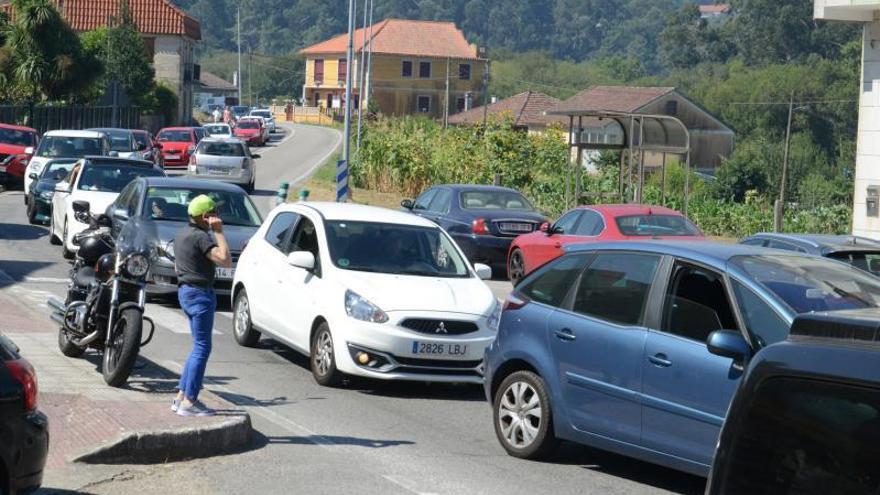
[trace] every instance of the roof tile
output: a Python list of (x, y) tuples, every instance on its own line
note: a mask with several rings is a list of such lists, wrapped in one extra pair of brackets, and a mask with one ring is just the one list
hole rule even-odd
[(594, 86), (581, 92), (559, 104), (556, 108), (552, 108), (553, 112), (578, 111), (603, 111), (633, 113), (654, 100), (675, 90), (675, 87), (644, 87), (622, 86)]
[[(544, 126), (555, 122), (567, 124), (569, 119), (562, 117), (547, 116), (543, 113), (558, 105), (560, 100), (540, 92), (527, 91), (488, 105), (488, 115), (493, 116), (508, 115), (514, 118), (514, 124), (520, 126)], [(449, 117), (449, 123), (455, 125), (482, 123), (484, 112), (484, 106), (479, 106), (466, 111), (455, 114)]]

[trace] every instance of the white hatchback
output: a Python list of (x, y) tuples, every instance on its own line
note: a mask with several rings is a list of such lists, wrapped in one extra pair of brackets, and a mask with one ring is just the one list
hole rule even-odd
[(482, 383), (482, 354), (496, 336), (501, 307), (482, 278), (488, 278), (492, 271), (485, 265), (470, 266), (454, 241), (437, 224), (413, 215), (375, 207), (332, 203), (295, 203), (276, 207), (240, 256), (233, 284), (234, 336), (240, 345), (253, 346), (264, 332), (309, 356), (312, 373), (319, 384), (334, 385), (346, 374), (381, 379)]

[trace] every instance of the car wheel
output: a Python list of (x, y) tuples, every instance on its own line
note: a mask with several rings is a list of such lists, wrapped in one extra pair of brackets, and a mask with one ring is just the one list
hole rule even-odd
[(342, 374), (336, 369), (335, 355), (331, 331), (328, 324), (325, 322), (320, 325), (315, 333), (311, 346), (310, 365), (311, 370), (315, 379), (318, 384), (331, 387), (339, 385), (342, 380)]
[(234, 305), (233, 332), (237, 343), (242, 346), (251, 347), (255, 345), (260, 339), (260, 333), (254, 329), (251, 317), (249, 301), (246, 290), (242, 289), (236, 295)]
[(49, 236), (49, 241), (51, 245), (60, 245), (61, 243), (55, 233), (54, 219), (54, 215), (50, 214), (50, 225), (49, 229), (50, 231)]
[(36, 207), (34, 203), (31, 202), (27, 204), (26, 210), (28, 222), (31, 224), (38, 224), (36, 217)]
[(62, 254), (63, 258), (68, 260), (73, 259), (74, 253), (67, 248), (68, 228), (68, 222), (65, 217), (64, 225), (61, 238)]
[(515, 286), (524, 278), (525, 274), (524, 257), (522, 251), (517, 248), (511, 253), (508, 265), (508, 277), (510, 282)]
[(506, 377), (496, 391), (493, 403), (493, 417), (496, 436), (506, 451), (512, 456), (525, 459), (538, 459), (544, 457), (552, 451), (558, 443), (553, 431), (550, 399), (543, 378), (530, 371), (518, 371)]

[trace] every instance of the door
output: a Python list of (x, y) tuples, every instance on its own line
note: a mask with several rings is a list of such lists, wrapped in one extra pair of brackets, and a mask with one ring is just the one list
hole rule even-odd
[(647, 331), (643, 324), (645, 311), (656, 272), (661, 259), (659, 255), (627, 252), (598, 253), (581, 276), (569, 311), (560, 309), (550, 318), (548, 336), (557, 365), (566, 408), (573, 427), (580, 431), (635, 445), (639, 444), (641, 428), (641, 363)]
[(281, 289), (268, 297), (274, 301), (275, 318), (281, 322), (279, 327), (283, 332), (283, 337), (304, 351), (310, 350), (309, 336), (311, 328), (312, 318), (319, 303), (318, 298), (322, 292), (322, 263), (316, 226), (312, 219), (303, 215), (293, 231), (286, 249), (287, 253), (298, 251), (306, 251), (312, 253), (315, 259), (314, 270), (307, 270), (290, 265), (286, 260), (281, 271), (275, 272), (281, 275)]
[(439, 188), (432, 198), (426, 209), (420, 215), (436, 223), (448, 231), (450, 226), (447, 216), (450, 206), (452, 195), (452, 191), (445, 188)]
[(523, 246), (526, 264), (525, 268), (527, 273), (549, 261), (562, 255), (562, 240), (566, 233), (573, 232), (582, 214), (582, 210), (576, 209), (566, 213), (550, 227), (560, 231), (549, 235), (536, 233), (532, 240), (527, 246)]
[(262, 240), (248, 245), (247, 268), (250, 278), (244, 280), (248, 292), (252, 318), (256, 325), (272, 332), (280, 332), (281, 323), (275, 316), (284, 310), (283, 302), (276, 295), (280, 290), (282, 282), (282, 270), (286, 269), (289, 241), (290, 237), (300, 218), (299, 214), (292, 212), (280, 212), (273, 218)]
[(710, 354), (706, 345), (709, 334), (716, 330), (739, 330), (724, 277), (713, 270), (681, 261), (675, 261), (665, 292), (658, 328), (649, 330), (642, 363), (643, 385), (643, 426), (642, 441), (644, 447), (706, 465), (710, 465), (721, 425), (742, 373), (741, 368), (730, 359)]
[(431, 188), (424, 192), (415, 200), (413, 205), (412, 212), (420, 216), (424, 216), (427, 211), (430, 204), (433, 198), (439, 190), (438, 188)]

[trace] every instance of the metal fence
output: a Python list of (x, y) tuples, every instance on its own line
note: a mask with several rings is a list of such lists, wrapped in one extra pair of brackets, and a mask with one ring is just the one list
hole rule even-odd
[(22, 125), (34, 128), (41, 133), (52, 130), (63, 129), (82, 129), (100, 127), (139, 128), (141, 119), (141, 109), (137, 107), (116, 107), (114, 112), (113, 106), (51, 106), (29, 105), (0, 105), (0, 122), (10, 124)]

